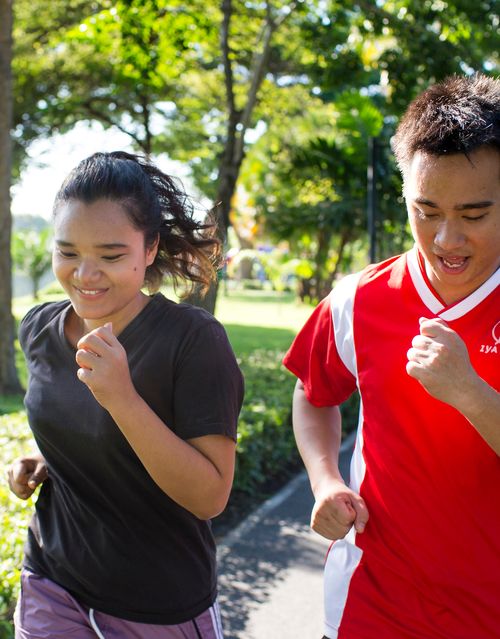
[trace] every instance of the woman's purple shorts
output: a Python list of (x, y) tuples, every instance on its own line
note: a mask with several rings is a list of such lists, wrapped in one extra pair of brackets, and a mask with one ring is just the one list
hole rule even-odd
[(15, 629), (15, 639), (97, 639), (163, 639), (223, 639), (219, 608), (217, 603), (190, 621), (176, 625), (160, 625), (131, 622), (82, 606), (65, 590), (50, 580), (39, 576), (24, 569), (21, 578), (21, 595), (14, 615)]

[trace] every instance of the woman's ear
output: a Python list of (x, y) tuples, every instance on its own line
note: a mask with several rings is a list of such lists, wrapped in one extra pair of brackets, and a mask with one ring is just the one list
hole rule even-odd
[(149, 266), (153, 263), (155, 259), (158, 252), (159, 240), (160, 236), (158, 234), (153, 244), (150, 246), (146, 248), (146, 265)]

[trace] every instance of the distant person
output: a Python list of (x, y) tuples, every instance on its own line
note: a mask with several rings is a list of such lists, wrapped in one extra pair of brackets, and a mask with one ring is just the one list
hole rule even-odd
[[(315, 498), (311, 524), (315, 531), (333, 541), (325, 566), (325, 637), (332, 639), (491, 639), (500, 637), (500, 257), (500, 80), (478, 75), (470, 78), (453, 77), (428, 89), (411, 103), (396, 132), (393, 148), (402, 173), (409, 220), (416, 246), (408, 252), (344, 278), (318, 306), (285, 357), (285, 365), (299, 378), (294, 395), (293, 418), (297, 444), (308, 471)], [(340, 406), (358, 386), (362, 405), (348, 489), (344, 484), (337, 465), (341, 431)]]
[(54, 202), (54, 273), (70, 299), (43, 304), (29, 311), (20, 326), (20, 341), (28, 363), (29, 383), (25, 401), (29, 420), (40, 454), (15, 461), (9, 472), (10, 489), (23, 500), (43, 481), (27, 540), (21, 595), (15, 614), (16, 639), (88, 639), (92, 637), (152, 639), (221, 639), (222, 633), (217, 598), (215, 547), (209, 520), (224, 510), (232, 483), (235, 459), (236, 424), (242, 400), (242, 377), (222, 325), (204, 310), (169, 300), (161, 294), (145, 295), (142, 286), (156, 291), (164, 277), (207, 285), (215, 274), (210, 255), (218, 246), (210, 227), (197, 221), (189, 200), (172, 179), (141, 157), (118, 152), (98, 153), (81, 162), (63, 184)]

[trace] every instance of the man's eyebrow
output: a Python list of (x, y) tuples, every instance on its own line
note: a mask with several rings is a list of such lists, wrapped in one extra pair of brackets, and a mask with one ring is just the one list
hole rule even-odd
[[(454, 210), (460, 211), (478, 209), (488, 208), (494, 205), (494, 201), (486, 200), (484, 201), (474, 202), (459, 204), (454, 207)], [(431, 208), (440, 208), (437, 204), (425, 198), (418, 197), (414, 201), (418, 204), (422, 204), (427, 206)]]
[[(94, 248), (101, 249), (111, 250), (116, 249), (126, 249), (130, 247), (127, 244), (117, 242), (113, 243), (105, 243), (94, 245)], [(63, 240), (56, 239), (55, 242), (58, 246), (65, 247), (74, 247), (73, 243)]]
[(477, 209), (488, 208), (494, 205), (494, 201), (482, 201), (478, 202), (466, 203), (453, 207), (457, 210), (462, 211), (462, 210)]

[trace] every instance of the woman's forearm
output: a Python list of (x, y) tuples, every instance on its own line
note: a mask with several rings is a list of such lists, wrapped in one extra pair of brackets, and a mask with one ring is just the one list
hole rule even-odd
[(155, 482), (169, 497), (201, 519), (209, 519), (219, 514), (225, 507), (230, 491), (234, 473), (235, 443), (228, 437), (221, 435), (209, 435), (185, 441), (180, 438), (162, 421), (139, 395), (134, 395), (109, 412), (149, 474)]

